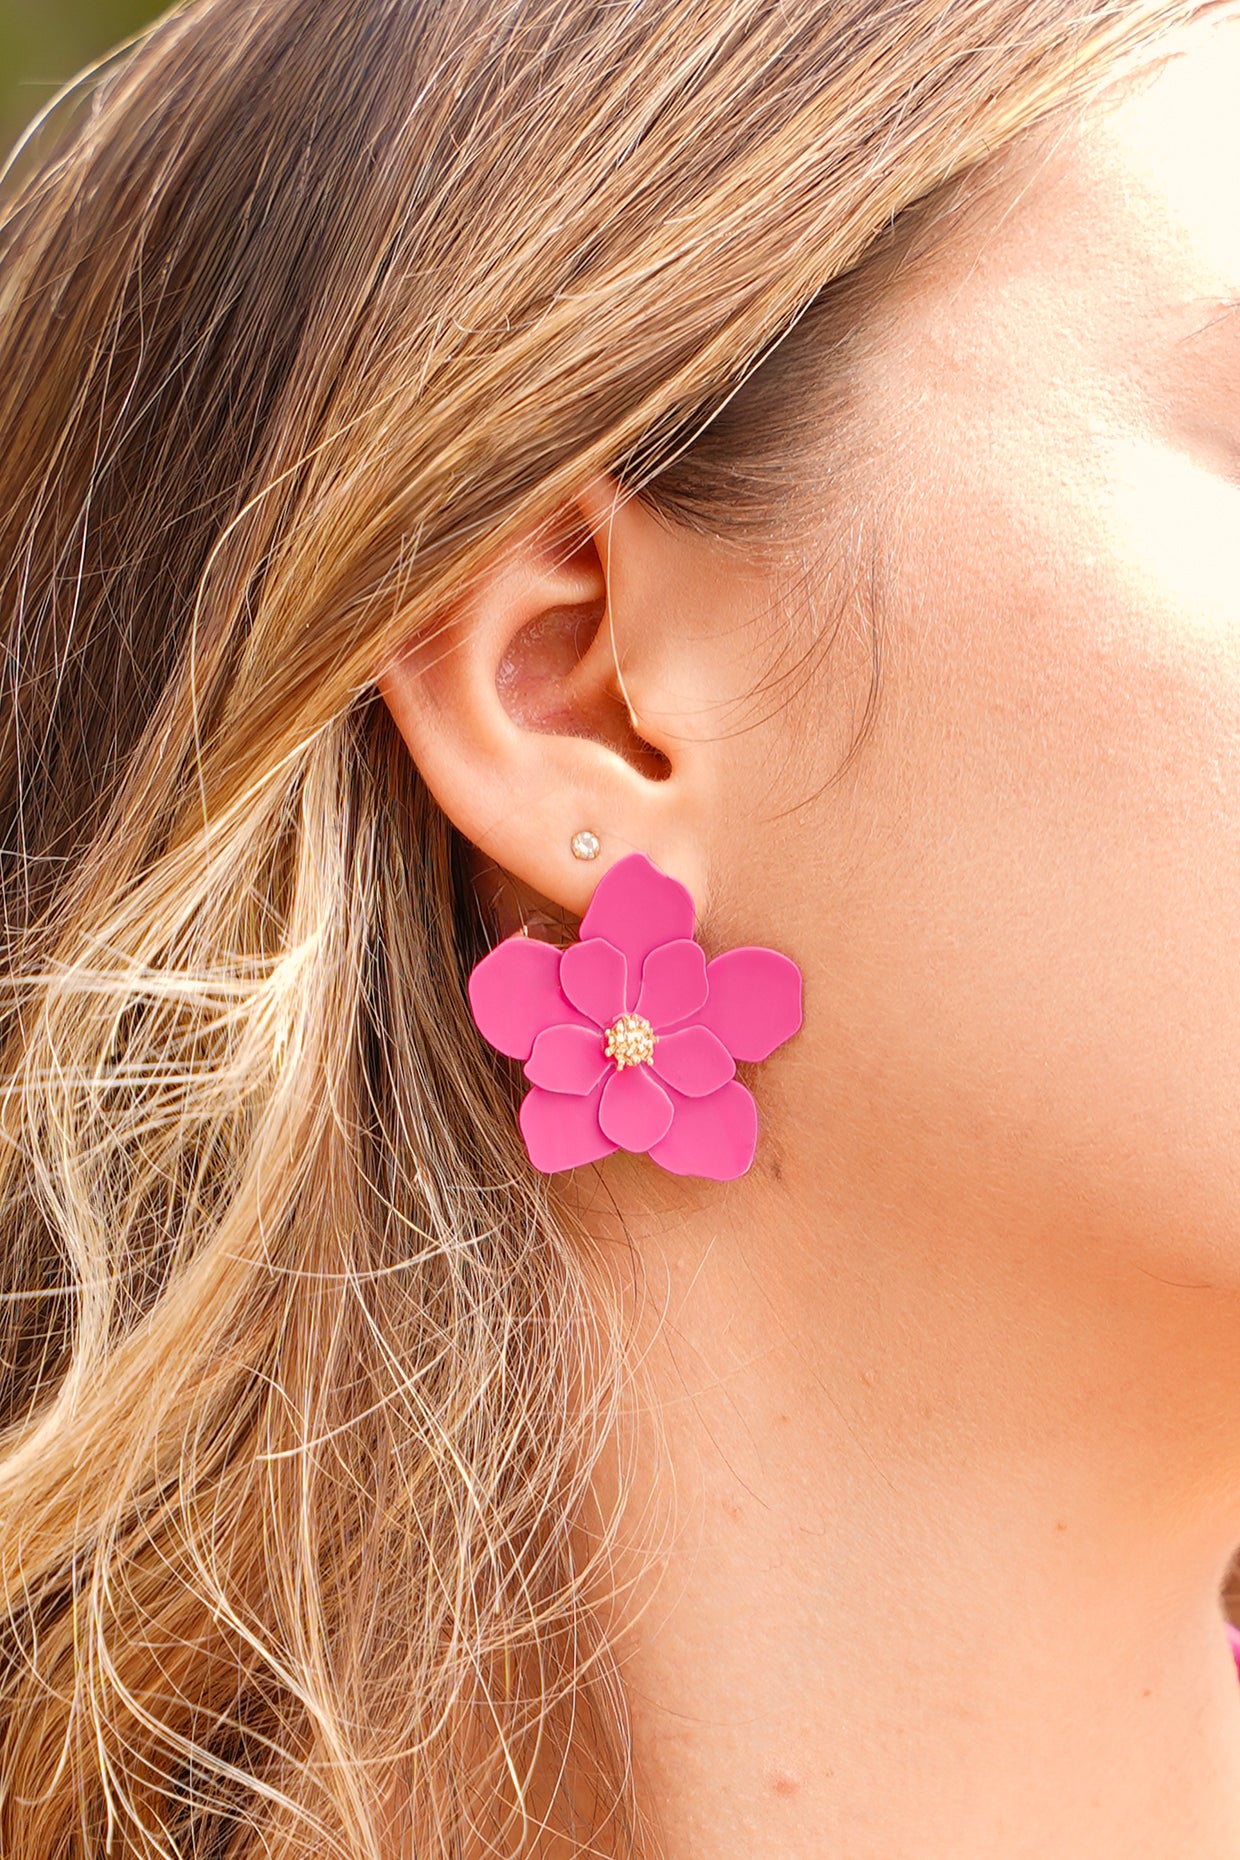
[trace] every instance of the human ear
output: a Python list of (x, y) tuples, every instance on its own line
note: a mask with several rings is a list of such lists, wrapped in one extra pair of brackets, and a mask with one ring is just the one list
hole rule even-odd
[[(405, 644), (377, 679), (379, 690), (431, 793), (462, 834), (490, 861), (541, 896), (578, 915), (583, 913), (603, 869), (639, 849), (700, 898), (706, 879), (701, 813), (705, 791), (705, 745), (692, 727), (682, 729), (674, 692), (687, 692), (675, 626), (675, 601), (666, 586), (675, 544), (665, 524), (608, 478), (599, 478), (562, 511), (503, 551), (432, 633)], [(573, 856), (571, 841), (581, 828), (597, 834), (601, 852), (591, 863)]]

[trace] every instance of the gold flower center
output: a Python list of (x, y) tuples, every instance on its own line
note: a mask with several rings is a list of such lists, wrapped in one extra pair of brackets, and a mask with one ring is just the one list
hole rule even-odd
[(607, 1057), (613, 1059), (618, 1070), (637, 1064), (648, 1064), (652, 1060), (657, 1037), (650, 1022), (644, 1016), (625, 1012), (605, 1032), (605, 1052)]

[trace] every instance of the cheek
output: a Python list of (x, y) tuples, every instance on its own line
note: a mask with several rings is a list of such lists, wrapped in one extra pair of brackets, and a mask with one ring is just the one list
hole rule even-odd
[(1053, 450), (987, 462), (903, 512), (880, 600), (887, 616), (884, 681), (876, 731), (848, 780), (816, 803), (815, 911), (804, 922), (839, 1059), (832, 1116), (852, 1117), (859, 1096), (882, 1129), (888, 1180), (904, 1148), (910, 1180), (952, 1196), (992, 1195), (1004, 1219), (1111, 1230), (1130, 1249), (1143, 1230), (1153, 1248), (1212, 1252), (1212, 1269), (1240, 1278), (1240, 493), (1165, 449), (1118, 442), (1095, 448), (1087, 465)]

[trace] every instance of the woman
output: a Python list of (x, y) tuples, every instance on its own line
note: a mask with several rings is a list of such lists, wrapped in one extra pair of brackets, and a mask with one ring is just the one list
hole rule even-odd
[(666, 1860), (1222, 1860), (1240, 1850), (1240, 1704), (1217, 1596), (1240, 1529), (1240, 491), (1239, 21), (1233, 9), (1078, 0), (692, 0), (189, 0), (36, 130), (9, 179), (0, 328), (3, 1385), (0, 1849), (9, 1860), (107, 1856), (664, 1856)]

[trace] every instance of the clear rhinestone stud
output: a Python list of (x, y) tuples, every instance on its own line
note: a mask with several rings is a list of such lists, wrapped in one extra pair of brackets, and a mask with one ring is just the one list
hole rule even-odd
[(570, 844), (571, 851), (575, 859), (592, 862), (600, 853), (600, 841), (596, 833), (584, 828), (573, 835)]

